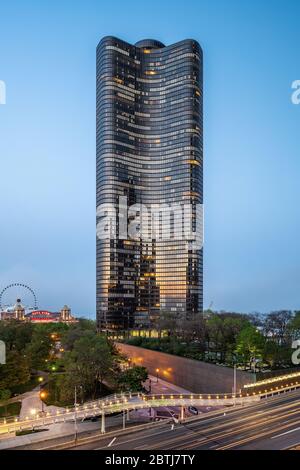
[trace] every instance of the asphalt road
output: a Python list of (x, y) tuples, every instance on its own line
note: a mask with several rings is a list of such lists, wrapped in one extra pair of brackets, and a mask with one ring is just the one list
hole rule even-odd
[(112, 437), (103, 437), (88, 444), (76, 446), (76, 450), (163, 450), (194, 450), (199, 449), (230, 450), (251, 449), (255, 450), (264, 449), (284, 449), (300, 445), (300, 390), (292, 392), (268, 399), (256, 404), (242, 408), (227, 409), (224, 416), (224, 410), (218, 412), (213, 415), (202, 416), (186, 423), (173, 426), (169, 423), (164, 424), (156, 429), (143, 430), (138, 433), (119, 436), (111, 443)]

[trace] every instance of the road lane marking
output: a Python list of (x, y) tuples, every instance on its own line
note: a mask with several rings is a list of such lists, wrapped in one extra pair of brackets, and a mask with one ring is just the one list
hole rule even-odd
[(293, 429), (280, 434), (275, 436), (271, 437), (271, 439), (275, 439), (282, 436), (295, 432), (299, 430), (300, 430), (300, 427)]
[[(186, 423), (190, 426), (184, 428), (190, 432), (196, 433), (198, 431), (193, 431), (193, 429), (188, 429), (201, 424), (205, 424), (201, 418), (198, 422)], [(119, 443), (119, 445), (126, 444), (130, 442), (134, 442), (143, 438), (143, 436), (136, 436), (136, 438), (125, 441)], [(202, 438), (197, 440), (197, 444), (207, 441), (214, 440), (214, 438), (209, 438), (203, 435)], [(239, 417), (234, 417), (234, 421), (240, 422), (246, 420), (253, 419), (253, 415), (243, 418), (242, 421)], [(169, 428), (158, 433), (147, 435), (149, 437), (155, 436), (159, 434), (164, 434), (170, 432)], [(185, 436), (179, 436), (174, 439), (167, 439), (167, 443), (174, 442), (183, 439), (181, 438)], [(225, 423), (227, 424), (213, 426), (212, 430), (216, 429), (217, 431), (221, 427), (225, 427), (232, 423)], [(207, 421), (211, 421), (217, 418), (223, 418), (223, 413), (221, 416), (210, 418), (207, 415)], [(236, 412), (240, 411), (243, 412), (247, 410), (243, 409), (236, 410)], [(101, 447), (94, 450), (99, 450), (105, 447)], [(179, 430), (183, 428), (177, 427), (176, 430)], [(157, 444), (154, 447), (152, 446), (151, 448), (156, 448)], [(259, 414), (262, 412), (258, 412), (255, 414)], [(144, 432), (148, 432), (145, 429)], [(162, 445), (160, 442), (158, 445)], [(292, 406), (291, 404), (288, 406)], [(204, 417), (202, 414), (202, 418)], [(219, 433), (216, 434), (219, 435)], [(230, 411), (232, 410), (227, 410)], [(263, 418), (266, 419), (268, 418)], [(279, 418), (274, 418), (277, 419)], [(142, 447), (137, 447), (140, 448)]]
[[(252, 409), (246, 411), (253, 411), (250, 415), (248, 414), (244, 417), (244, 410), (240, 409), (235, 411), (240, 413), (236, 416), (234, 415), (237, 413), (231, 413), (230, 418), (229, 422), (223, 422), (223, 424), (217, 424), (209, 429), (211, 430), (223, 428), (228, 427), (230, 423), (232, 426), (236, 424), (241, 424), (242, 422), (246, 422), (253, 419), (255, 417), (262, 414), (266, 416), (271, 415), (271, 419), (275, 411), (281, 412), (286, 409), (295, 407), (298, 404), (294, 402), (286, 404), (284, 402), (280, 405), (269, 409), (268, 407), (264, 410), (256, 411)], [(220, 420), (220, 419), (224, 421), (223, 413), (222, 415), (214, 418), (209, 418), (204, 421), (200, 420), (196, 421), (187, 421), (186, 425), (187, 424), (190, 429), (196, 428), (200, 425), (204, 424), (212, 423), (212, 421)], [(231, 410), (226, 411), (231, 412)], [(266, 403), (263, 404), (266, 405)]]
[[(143, 439), (144, 437), (144, 436), (137, 435), (134, 439), (132, 439), (125, 441), (119, 441), (121, 442), (117, 444), (120, 445), (126, 444), (131, 442), (135, 442), (137, 440)], [(153, 437), (151, 436), (156, 436), (160, 434), (163, 434), (167, 432), (170, 432), (170, 430), (169, 428), (163, 431), (158, 432), (151, 434), (147, 434), (145, 437), (146, 438)], [(99, 448), (94, 449), (96, 450), (100, 450), (104, 448), (105, 447), (101, 447)], [(149, 432), (148, 430), (147, 432)]]
[[(255, 420), (261, 412), (253, 414), (241, 420), (234, 418), (233, 422), (226, 423), (216, 426), (209, 427), (204, 430), (192, 430), (190, 426), (184, 426), (185, 430), (191, 431), (195, 434), (200, 434), (205, 432), (207, 436), (202, 436), (192, 440), (189, 444), (185, 443), (183, 448), (189, 449), (215, 441), (218, 439), (231, 436), (254, 429), (265, 426), (271, 422), (275, 422), (282, 419), (284, 417), (296, 415), (300, 413), (297, 403), (293, 403), (285, 406), (278, 407), (278, 416), (270, 417), (268, 411), (263, 414), (268, 416), (261, 416), (260, 420), (253, 423), (246, 423), (242, 424), (241, 421), (250, 420)], [(175, 438), (163, 440), (164, 446), (179, 443), (183, 445), (181, 442), (192, 436), (180, 435)], [(220, 432), (220, 428), (231, 427), (239, 422), (240, 423), (236, 428), (224, 433), (224, 431)], [(162, 445), (162, 441), (152, 444), (150, 449), (160, 449)], [(143, 445), (136, 448), (137, 449), (146, 449), (148, 446)], [(287, 412), (286, 408), (292, 408), (297, 406), (296, 410), (291, 410)], [(214, 430), (218, 431), (210, 435), (208, 433)], [(194, 422), (193, 428), (195, 428), (196, 423)], [(199, 422), (198, 425), (204, 424)]]
[[(299, 414), (299, 409), (296, 411), (290, 412), (283, 414), (285, 415), (276, 416), (272, 418), (264, 417), (264, 419), (257, 422), (246, 424), (241, 425), (230, 431), (224, 432), (225, 431), (212, 433), (211, 435), (207, 435), (207, 442), (211, 442), (231, 436), (238, 435), (242, 438), (242, 432), (246, 432), (255, 430), (257, 428), (265, 426), (272, 422), (276, 423), (276, 421), (280, 420), (284, 417), (290, 417)], [(202, 444), (203, 439), (196, 439), (191, 441), (188, 445), (185, 446), (185, 449), (192, 449), (197, 447)], [(207, 433), (209, 433), (211, 429), (207, 428)], [(229, 423), (231, 427), (232, 427), (232, 423)], [(300, 421), (296, 421), (297, 424)], [(288, 424), (292, 425), (293, 423)], [(247, 437), (245, 436), (243, 439)], [(281, 430), (281, 428), (278, 429)]]
[[(239, 446), (246, 443), (257, 440), (258, 439), (264, 437), (266, 437), (274, 432), (274, 430), (270, 429), (258, 434), (242, 439), (238, 441), (235, 441), (225, 445), (222, 445), (222, 447), (219, 447), (219, 450), (225, 450), (234, 447)], [(294, 423), (289, 423), (277, 429), (277, 431), (279, 431), (287, 428), (293, 424), (299, 424), (300, 422), (299, 420)]]
[[(151, 449), (160, 449), (163, 444), (164, 449), (168, 446), (172, 445), (173, 446), (177, 444), (177, 450), (182, 448), (186, 449), (190, 449), (200, 445), (206, 444), (209, 442), (216, 441), (217, 437), (221, 438), (228, 437), (232, 435), (241, 433), (241, 429), (236, 429), (230, 433), (223, 434), (221, 433), (214, 436), (200, 438), (193, 441), (189, 444), (186, 443), (186, 439), (189, 439), (190, 436), (184, 435), (178, 436), (174, 439), (169, 439), (163, 440), (158, 443), (151, 444)], [(245, 437), (238, 442), (255, 440), (256, 436), (251, 436)], [(134, 448), (138, 450), (145, 449), (149, 449), (149, 445), (144, 444), (140, 446)], [(219, 443), (215, 443), (211, 448), (218, 447), (222, 449), (225, 444)], [(275, 431), (268, 430), (260, 433), (259, 436), (264, 436)], [(234, 443), (226, 444), (231, 446), (237, 442), (236, 440)], [(255, 428), (255, 424), (250, 427)], [(245, 425), (241, 428), (245, 430)], [(282, 429), (282, 427), (279, 427), (278, 431)], [(298, 418), (297, 424), (299, 423), (299, 419)], [(294, 423), (289, 423), (290, 426)]]
[(111, 447), (114, 442), (115, 442), (116, 438), (115, 436), (109, 443), (107, 447)]

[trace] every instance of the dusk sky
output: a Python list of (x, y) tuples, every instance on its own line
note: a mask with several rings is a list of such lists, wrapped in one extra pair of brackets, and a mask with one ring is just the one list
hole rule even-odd
[(300, 0), (233, 0), (137, 1), (53, 0), (49, 2), (22, 0), (2, 0), (0, 6), (0, 79), (7, 84), (7, 104), (0, 106), (1, 199), (0, 290), (12, 282), (25, 282), (37, 292), (39, 307), (57, 310), (67, 302), (75, 313), (93, 318), (95, 314), (95, 57), (97, 43), (103, 36), (112, 35), (132, 43), (145, 38), (155, 38), (167, 45), (190, 37), (199, 41), (204, 51), (204, 127), (205, 155), (204, 178), (205, 203), (204, 304), (206, 308), (213, 300), (213, 308), (246, 312), (282, 309), (300, 309), (300, 250), (299, 246), (300, 154), (299, 150), (300, 107), (291, 103), (292, 82), (300, 78)]

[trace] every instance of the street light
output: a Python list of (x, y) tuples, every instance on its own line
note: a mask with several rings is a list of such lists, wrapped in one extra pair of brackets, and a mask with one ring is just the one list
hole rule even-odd
[(77, 387), (75, 384), (74, 395), (74, 405), (75, 409), (74, 414), (74, 437), (75, 445), (77, 442), (77, 435), (78, 431), (77, 424)]
[[(74, 405), (75, 409), (74, 414), (74, 437), (75, 445), (77, 442), (78, 431), (77, 420), (77, 385), (75, 385), (74, 390)], [(80, 386), (78, 387), (82, 389), (82, 386)]]
[(237, 385), (237, 358), (235, 354), (232, 355), (234, 362), (234, 368), (233, 373), (234, 371), (233, 378), (233, 391), (234, 401), (234, 405), (236, 405), (236, 401)]
[(158, 376), (160, 369), (158, 368), (156, 368), (156, 383), (158, 383)]
[(44, 416), (44, 401), (43, 401), (47, 396), (47, 392), (45, 390), (41, 390), (39, 396), (40, 394), (40, 398), (42, 403), (42, 413)]

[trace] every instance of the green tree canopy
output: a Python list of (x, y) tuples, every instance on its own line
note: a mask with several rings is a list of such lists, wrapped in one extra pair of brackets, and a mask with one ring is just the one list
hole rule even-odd
[(251, 363), (251, 360), (261, 358), (265, 342), (263, 335), (252, 325), (251, 325), (244, 328), (239, 334), (237, 340), (236, 353), (241, 357), (242, 361), (245, 365), (249, 364), (250, 367)]
[(95, 397), (99, 389), (101, 393), (102, 385), (104, 381), (112, 381), (117, 367), (116, 361), (106, 337), (94, 334), (90, 331), (86, 331), (84, 335), (79, 339), (75, 341), (73, 350), (66, 354), (65, 368), (66, 372), (65, 384), (63, 386), (65, 398), (69, 393), (73, 393), (75, 384), (81, 389), (84, 397)]
[(141, 391), (143, 387), (142, 384), (144, 382), (148, 379), (148, 372), (146, 368), (142, 366), (135, 366), (124, 371), (120, 374), (118, 378), (118, 382), (120, 386), (123, 390), (128, 391), (136, 392)]

